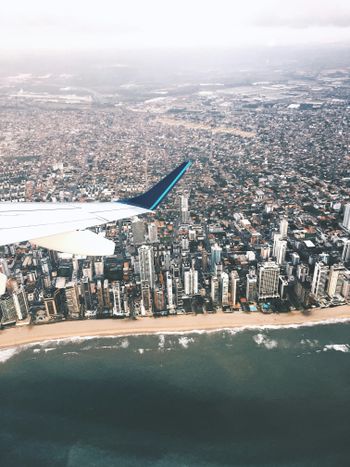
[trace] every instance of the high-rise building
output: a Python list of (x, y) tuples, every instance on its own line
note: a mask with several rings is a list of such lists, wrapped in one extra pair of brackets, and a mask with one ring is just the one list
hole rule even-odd
[(90, 286), (90, 282), (88, 277), (83, 277), (81, 285), (82, 294), (84, 302), (85, 310), (86, 311), (91, 311), (92, 309), (92, 299)]
[(345, 229), (350, 230), (350, 204), (346, 204), (344, 209), (343, 226)]
[(342, 256), (341, 258), (343, 262), (349, 262), (350, 260), (350, 239), (346, 239), (348, 240), (345, 240), (342, 252)]
[(229, 304), (229, 276), (226, 272), (222, 272), (220, 280), (220, 301), (223, 306), (228, 306)]
[(99, 279), (96, 284), (96, 291), (98, 302), (98, 310), (100, 313), (103, 312), (104, 308), (104, 298), (102, 281)]
[(29, 311), (29, 307), (27, 298), (26, 293), (23, 287), (20, 288), (20, 289), (13, 293), (13, 297), (17, 315), (17, 319), (21, 320), (25, 319), (28, 315)]
[(156, 287), (154, 291), (154, 305), (155, 311), (159, 311), (158, 312), (166, 310), (165, 309), (165, 296), (164, 289), (160, 287)]
[(121, 297), (121, 293), (120, 282), (115, 280), (112, 284), (113, 305), (113, 315), (115, 316), (119, 316), (123, 314), (122, 302)]
[(287, 295), (288, 283), (289, 285), (287, 277), (280, 275), (279, 278), (279, 292), (280, 298), (284, 300), (287, 299)]
[(270, 257), (271, 251), (271, 246), (268, 244), (266, 244), (261, 246), (260, 254), (262, 259), (265, 260), (266, 260)]
[(286, 239), (287, 238), (288, 230), (288, 220), (285, 216), (280, 222), (280, 234), (282, 239)]
[(108, 278), (103, 281), (103, 294), (104, 304), (106, 309), (111, 310), (112, 306), (111, 303), (110, 294)]
[(142, 245), (138, 250), (139, 259), (140, 267), (140, 274), (141, 282), (147, 281), (148, 284), (151, 289), (154, 289), (155, 283), (154, 257), (153, 247), (148, 245)]
[(273, 250), (273, 257), (277, 259), (276, 260), (279, 265), (282, 265), (285, 261), (286, 252), (287, 248), (287, 241), (283, 239), (282, 235), (279, 233), (275, 233), (274, 235)]
[(150, 286), (147, 280), (143, 280), (142, 282), (141, 280), (141, 298), (142, 298), (141, 302), (141, 306), (142, 314), (148, 313), (149, 315), (152, 311), (152, 307), (151, 290)]
[(12, 295), (6, 293), (0, 297), (0, 323), (3, 325), (15, 324), (18, 318), (17, 315), (17, 312), (14, 300)]
[(92, 281), (93, 274), (92, 269), (92, 265), (91, 261), (87, 260), (86, 260), (83, 265), (82, 271), (83, 277), (86, 277), (90, 280), (88, 281)]
[(299, 264), (300, 262), (300, 257), (298, 253), (294, 252), (291, 255), (292, 262), (293, 266), (295, 266)]
[(211, 279), (211, 298), (214, 304), (218, 304), (219, 302), (219, 282), (217, 277), (216, 276), (212, 276)]
[(182, 193), (180, 201), (181, 219), (181, 223), (184, 224), (189, 224), (190, 222), (190, 217), (188, 208), (189, 208), (188, 200), (189, 198), (189, 192), (186, 190)]
[(285, 240), (279, 240), (277, 241), (276, 250), (276, 260), (278, 265), (281, 265), (285, 263), (286, 252), (287, 248), (287, 241)]
[(138, 217), (134, 217), (132, 220), (131, 227), (132, 228), (133, 240), (134, 245), (139, 245), (143, 243), (144, 243), (145, 237), (145, 229), (144, 222), (139, 219)]
[(345, 300), (349, 300), (350, 298), (350, 274), (346, 274), (344, 277), (344, 279), (342, 285), (342, 289), (341, 294)]
[(190, 296), (192, 296), (198, 293), (198, 273), (199, 272), (192, 268), (189, 270), (184, 272), (184, 289), (185, 295)]
[(311, 288), (311, 293), (317, 298), (319, 298), (325, 295), (325, 291), (329, 270), (329, 266), (327, 266), (322, 262), (317, 262), (315, 266), (315, 267)]
[(215, 268), (215, 265), (219, 264), (221, 261), (222, 248), (217, 244), (214, 244), (211, 248), (211, 271), (213, 272)]
[(166, 275), (166, 281), (167, 301), (167, 306), (170, 312), (174, 311), (175, 306), (174, 308), (173, 288), (173, 281), (170, 272), (167, 272)]
[(281, 234), (276, 232), (273, 235), (273, 247), (272, 256), (276, 258), (277, 254), (277, 251), (278, 243), (281, 239)]
[(182, 284), (180, 278), (175, 276), (174, 280), (175, 286), (175, 301), (177, 309), (181, 310), (183, 307), (183, 289)]
[(254, 266), (253, 268), (250, 268), (249, 272), (246, 276), (246, 298), (249, 302), (253, 302), (257, 300), (257, 278)]
[(155, 223), (151, 223), (149, 224), (148, 225), (148, 239), (150, 243), (157, 243), (158, 241), (158, 231), (157, 226)]
[(335, 296), (340, 296), (341, 294), (344, 278), (347, 271), (343, 264), (335, 264), (330, 267), (329, 278), (328, 276), (327, 294), (332, 298)]
[(0, 271), (8, 277), (10, 276), (10, 271), (6, 258), (0, 258)]
[(267, 261), (269, 262), (259, 263), (259, 273), (258, 275), (259, 279), (258, 287), (259, 299), (262, 299), (279, 297), (278, 286), (279, 282), (280, 268), (276, 262), (272, 261)]
[(238, 288), (239, 276), (236, 270), (233, 270), (230, 274), (230, 303), (232, 307), (236, 307), (237, 303), (237, 292)]
[(94, 261), (95, 276), (103, 276), (104, 274), (104, 262), (102, 257), (98, 257), (100, 258), (96, 258), (95, 263)]
[(309, 267), (306, 265), (302, 263), (297, 265), (297, 277), (302, 283), (306, 281), (306, 279), (309, 274)]
[(80, 312), (79, 293), (77, 285), (72, 282), (67, 284), (65, 290), (66, 300), (67, 312), (69, 317), (72, 318), (79, 318), (80, 316)]

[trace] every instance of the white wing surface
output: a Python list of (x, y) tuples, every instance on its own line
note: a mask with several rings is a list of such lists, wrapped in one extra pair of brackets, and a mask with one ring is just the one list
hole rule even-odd
[(114, 250), (114, 243), (108, 240), (99, 238), (96, 234), (78, 232), (90, 227), (103, 225), (109, 222), (120, 220), (153, 211), (182, 176), (189, 166), (191, 162), (185, 162), (178, 167), (146, 193), (134, 198), (117, 202), (99, 203), (33, 203), (29, 202), (7, 203), (0, 203), (0, 246), (25, 241), (30, 241), (44, 247), (70, 253), (97, 255), (104, 254), (112, 254)]

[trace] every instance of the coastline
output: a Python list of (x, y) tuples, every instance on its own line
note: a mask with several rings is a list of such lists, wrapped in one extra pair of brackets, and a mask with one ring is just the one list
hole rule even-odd
[(350, 304), (338, 307), (319, 309), (313, 309), (306, 314), (299, 311), (278, 314), (246, 313), (241, 312), (191, 315), (178, 315), (158, 318), (150, 317), (145, 317), (134, 320), (103, 319), (99, 320), (66, 321), (55, 323), (11, 328), (0, 331), (0, 348), (9, 348), (46, 341), (50, 341), (74, 338), (79, 338), (111, 336), (121, 336), (143, 334), (174, 333), (188, 333), (202, 331), (218, 331), (224, 329), (234, 329), (269, 327), (278, 327), (305, 326), (340, 321), (350, 321)]

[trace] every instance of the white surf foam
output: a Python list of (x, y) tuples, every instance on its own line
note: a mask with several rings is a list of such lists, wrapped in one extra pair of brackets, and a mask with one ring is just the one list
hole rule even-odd
[(267, 335), (260, 333), (253, 336), (253, 339), (257, 345), (262, 346), (263, 346), (269, 350), (273, 349), (278, 347), (278, 343), (276, 340), (272, 339), (270, 339)]
[(178, 343), (184, 348), (186, 349), (188, 348), (190, 343), (194, 343), (195, 341), (194, 339), (189, 337), (183, 336), (178, 339)]
[(0, 349), (0, 363), (4, 363), (15, 355), (20, 351), (20, 348), (16, 348), (18, 347), (14, 348)]
[(346, 353), (350, 352), (350, 345), (348, 344), (329, 344), (324, 346), (323, 351), (327, 351), (332, 350), (341, 352)]

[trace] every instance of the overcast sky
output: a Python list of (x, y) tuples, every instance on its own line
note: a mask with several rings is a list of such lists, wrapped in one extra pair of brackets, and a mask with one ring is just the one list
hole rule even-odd
[(4, 0), (0, 8), (0, 49), (65, 49), (171, 47), (233, 46), (309, 44), (320, 43), (350, 42), (350, 0), (137, 0)]

